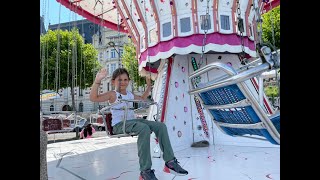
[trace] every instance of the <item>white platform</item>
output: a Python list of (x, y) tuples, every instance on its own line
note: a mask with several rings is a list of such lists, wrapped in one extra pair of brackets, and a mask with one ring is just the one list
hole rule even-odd
[[(115, 138), (99, 137), (101, 138), (95, 138), (48, 144), (47, 155), (49, 180), (110, 180), (114, 179), (123, 180), (133, 180), (139, 178), (139, 167), (136, 141), (137, 137)], [(211, 145), (210, 147), (202, 148), (187, 148), (174, 153), (180, 163), (190, 173), (186, 176), (176, 176), (163, 172), (164, 161), (158, 157), (152, 159), (156, 177), (160, 180), (189, 180), (193, 179), (202, 180), (268, 180), (280, 180), (280, 147), (255, 147), (243, 146), (221, 145)]]

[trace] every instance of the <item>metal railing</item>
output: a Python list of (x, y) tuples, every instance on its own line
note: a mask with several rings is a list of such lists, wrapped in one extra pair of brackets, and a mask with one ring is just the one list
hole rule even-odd
[[(133, 110), (133, 108), (130, 108), (129, 105), (130, 102), (137, 102), (146, 103), (146, 105), (137, 109), (134, 110), (134, 112), (141, 109), (148, 108), (152, 105), (156, 105), (157, 106), (157, 110), (156, 119), (157, 121), (159, 118), (159, 107), (157, 103), (157, 102), (152, 101), (134, 100), (118, 100), (120, 101), (116, 103), (109, 106), (105, 107), (98, 111), (98, 113), (102, 115), (103, 121), (105, 125), (106, 132), (108, 137), (113, 138), (118, 137), (116, 138), (132, 136), (136, 136), (138, 134), (132, 133), (129, 134), (125, 132), (125, 127), (127, 119), (128, 110)], [(120, 109), (123, 110), (124, 110), (124, 118), (122, 119), (123, 123), (122, 129), (123, 133), (124, 134), (120, 134), (112, 135), (112, 132), (109, 132), (109, 129), (107, 128), (106, 115), (106, 114), (111, 113), (111, 109), (113, 109), (113, 107), (121, 103), (125, 103), (124, 109)], [(119, 110), (118, 108), (117, 110)]]
[[(270, 70), (274, 64), (270, 59), (272, 57), (265, 53), (264, 56), (265, 62), (257, 66), (241, 72), (239, 73), (233, 68), (225, 64), (219, 62), (215, 62), (207, 65), (203, 67), (192, 73), (189, 77), (190, 80), (193, 81), (199, 76), (211, 70), (216, 69), (220, 69), (225, 72), (228, 76), (225, 78), (213, 83), (206, 86), (201, 86), (193, 89), (187, 92), (191, 95), (193, 94), (196, 95), (199, 93), (204, 92), (234, 84), (237, 84), (239, 88), (247, 99), (258, 116), (263, 123), (265, 127), (275, 141), (280, 145), (280, 135), (276, 128), (273, 124), (268, 116), (264, 111), (258, 102), (252, 94), (247, 86), (244, 82), (249, 79), (260, 75), (264, 72)], [(218, 125), (229, 126), (224, 123), (214, 122)], [(243, 125), (231, 125), (230, 123), (231, 127), (237, 126), (239, 128)], [(260, 123), (257, 127), (263, 127)], [(235, 107), (235, 104), (229, 106)], [(215, 109), (212, 106), (210, 107)], [(242, 127), (245, 128), (247, 127)]]

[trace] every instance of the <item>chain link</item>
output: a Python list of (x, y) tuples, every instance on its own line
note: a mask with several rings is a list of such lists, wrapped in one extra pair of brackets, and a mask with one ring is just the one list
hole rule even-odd
[(200, 68), (203, 63), (203, 58), (205, 50), (207, 36), (208, 28), (210, 21), (209, 8), (209, 4), (210, 0), (207, 0), (206, 14), (204, 24), (204, 36), (202, 46), (202, 52), (200, 58), (200, 62), (199, 60), (198, 67)]
[(258, 37), (257, 36), (258, 41), (257, 44), (259, 45), (263, 43), (262, 38), (262, 22), (261, 15), (260, 11), (259, 4), (255, 4), (257, 3), (256, 0), (253, 0), (253, 6), (255, 10), (256, 18), (256, 29)]
[[(148, 42), (145, 46), (147, 51), (148, 64), (149, 63), (148, 65), (149, 69), (149, 74), (150, 82), (152, 78), (151, 65), (149, 53), (149, 40), (147, 38), (147, 43)], [(144, 17), (146, 26), (147, 26), (148, 22), (147, 24), (147, 16), (146, 5), (146, 1), (144, 1)], [(153, 102), (153, 94), (152, 92), (153, 90), (152, 87), (150, 93), (151, 99)], [(147, 29), (146, 35), (148, 31), (148, 27), (146, 27)], [(146, 38), (148, 37), (144, 37)], [(149, 36), (148, 38), (150, 38)], [(150, 34), (149, 35), (150, 37)]]
[(240, 4), (239, 0), (237, 0), (237, 13), (238, 17), (237, 18), (238, 20), (237, 24), (238, 22), (237, 26), (238, 24), (238, 29), (240, 37), (241, 45), (241, 53), (239, 54), (239, 58), (241, 62), (241, 64), (245, 65), (245, 60), (244, 62), (245, 57), (244, 40), (243, 34), (244, 30), (243, 19), (241, 17), (241, 13)]
[[(119, 18), (120, 20), (120, 16), (119, 9), (121, 7), (117, 7), (117, 23), (118, 37), (118, 56), (119, 60), (118, 64), (120, 64), (117, 66), (123, 68), (123, 65), (121, 60), (120, 47), (121, 43), (120, 45), (120, 22)], [(117, 5), (119, 6), (118, 3)]]

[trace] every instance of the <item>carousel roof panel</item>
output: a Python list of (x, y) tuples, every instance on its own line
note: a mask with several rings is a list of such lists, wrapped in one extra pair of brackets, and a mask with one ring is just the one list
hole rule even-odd
[[(114, 0), (61, 0), (56, 0), (56, 1), (72, 11), (73, 11), (87, 19), (93, 22), (114, 30), (118, 30), (117, 24), (118, 24), (117, 14), (117, 9)], [(167, 8), (172, 6), (171, 1), (167, 0), (161, 0), (157, 1), (154, 1), (158, 12), (160, 16), (171, 15), (171, 8)], [(149, 1), (138, 1), (139, 7), (144, 7), (143, 3), (145, 3), (146, 8), (140, 8), (143, 13), (147, 10), (147, 22), (153, 21), (154, 13), (153, 8), (152, 9)], [(176, 10), (181, 10), (185, 9), (190, 6), (192, 0), (180, 0), (175, 2)], [(280, 0), (270, 0), (264, 7), (265, 12), (280, 5)], [(233, 0), (223, 1), (219, 1), (220, 6), (228, 8), (232, 8)], [(198, 6), (205, 6), (208, 1), (198, 1)], [(133, 2), (131, 7), (133, 15), (137, 13)], [(124, 24), (121, 23), (120, 31), (125, 32), (124, 28)], [(129, 7), (132, 0), (124, 0)], [(241, 4), (245, 5), (248, 0), (240, 0)], [(209, 0), (209, 4), (213, 4), (213, 0)], [(121, 21), (120, 18), (119, 16), (119, 21)]]
[[(57, 0), (58, 3), (60, 3), (72, 11), (82, 16), (90, 21), (114, 30), (118, 30), (118, 19), (120, 24), (121, 19), (117, 17), (117, 9), (115, 4), (113, 0), (102, 0), (104, 1), (98, 0)], [(121, 26), (120, 31), (123, 32), (127, 32), (124, 30), (124, 26), (122, 23)]]

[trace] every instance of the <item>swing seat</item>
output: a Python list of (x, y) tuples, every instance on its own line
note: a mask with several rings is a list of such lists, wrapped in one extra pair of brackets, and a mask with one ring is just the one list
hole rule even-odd
[(208, 82), (204, 84), (200, 84), (189, 92), (189, 94), (193, 94), (199, 97), (203, 106), (211, 116), (213, 121), (221, 131), (231, 136), (236, 136), (253, 137), (250, 135), (255, 135), (269, 141), (274, 144), (280, 144), (280, 113), (279, 111), (271, 115), (267, 114), (264, 108), (259, 103), (257, 99), (250, 90), (250, 86), (254, 86), (250, 80), (254, 77), (269, 69), (271, 65), (267, 62), (245, 71), (239, 73), (235, 71), (235, 69), (223, 63), (216, 62), (207, 65), (191, 74), (189, 78), (194, 81), (196, 77), (213, 69), (221, 69), (229, 76), (219, 81)]
[[(127, 103), (131, 102), (142, 102), (147, 104), (147, 106), (142, 107), (135, 110), (139, 110), (145, 108), (146, 108), (151, 105), (155, 105), (157, 106), (157, 110), (156, 119), (157, 121), (159, 114), (158, 105), (156, 102), (150, 101), (132, 100), (119, 100), (119, 103), (114, 104), (110, 106), (108, 106), (99, 110), (99, 114), (102, 114), (104, 123), (106, 126), (106, 128), (107, 136), (111, 138), (116, 138), (114, 137), (121, 138), (119, 137), (137, 136), (138, 134), (133, 133), (129, 133), (129, 134), (125, 132), (125, 125), (127, 120), (127, 116), (126, 115), (129, 108), (128, 109), (129, 104)], [(116, 105), (124, 102), (126, 103), (126, 105), (124, 110), (125, 112), (125, 116), (123, 120), (124, 121), (122, 129), (123, 129), (123, 134), (113, 134), (112, 117), (111, 108)]]

